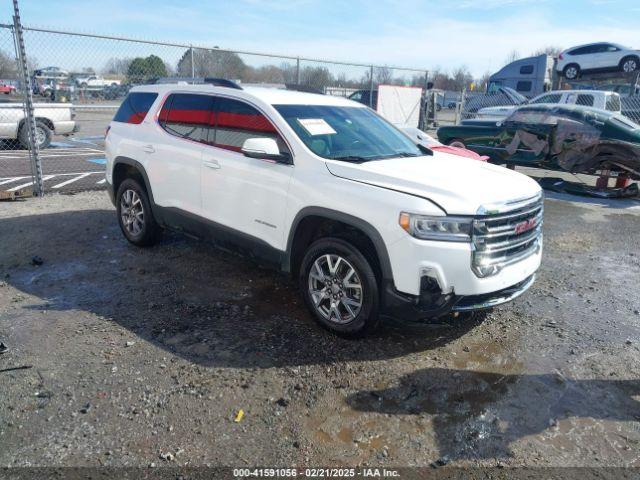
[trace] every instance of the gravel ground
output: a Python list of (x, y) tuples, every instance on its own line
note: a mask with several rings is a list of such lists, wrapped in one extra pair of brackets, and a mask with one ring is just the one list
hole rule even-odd
[(409, 327), (389, 322), (374, 337), (358, 341), (339, 340), (312, 323), (290, 279), (186, 237), (169, 234), (155, 248), (140, 250), (126, 243), (117, 226), (114, 210), (103, 191), (0, 204), (0, 339), (11, 348), (0, 357), (0, 466), (303, 466), (442, 466), (640, 466), (640, 300), (639, 203), (550, 198), (545, 204), (545, 254), (538, 280), (527, 295), (484, 316), (450, 318), (440, 325)]

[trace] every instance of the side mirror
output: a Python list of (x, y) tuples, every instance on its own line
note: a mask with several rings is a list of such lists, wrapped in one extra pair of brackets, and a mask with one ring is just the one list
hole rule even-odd
[(269, 138), (250, 138), (245, 140), (240, 151), (246, 156), (252, 158), (265, 159), (277, 161), (283, 163), (290, 163), (291, 159), (290, 155), (286, 153), (281, 153), (279, 148), (275, 139)]

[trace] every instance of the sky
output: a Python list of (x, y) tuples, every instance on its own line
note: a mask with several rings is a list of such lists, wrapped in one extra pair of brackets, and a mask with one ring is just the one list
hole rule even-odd
[[(567, 47), (597, 41), (609, 41), (640, 48), (640, 0), (434, 0), (231, 0), (188, 1), (164, 0), (101, 0), (95, 3), (84, 0), (56, 0), (54, 8), (42, 8), (45, 0), (20, 0), (23, 25), (183, 43), (224, 48), (366, 63), (446, 70), (465, 65), (477, 76), (498, 70), (513, 50), (524, 57), (545, 46)], [(11, 2), (4, 0), (0, 9), (0, 22), (11, 22)], [(72, 55), (82, 55), (78, 42)]]

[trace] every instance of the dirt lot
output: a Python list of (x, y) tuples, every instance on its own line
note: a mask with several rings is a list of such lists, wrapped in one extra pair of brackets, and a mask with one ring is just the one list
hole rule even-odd
[[(159, 246), (142, 251), (126, 243), (117, 227), (114, 210), (103, 191), (0, 204), (0, 337), (11, 349), (0, 357), (0, 466), (148, 466), (187, 465), (339, 466), (360, 465), (391, 466), (463, 465), (508, 466), (640, 466), (640, 204), (547, 199), (545, 209), (545, 256), (538, 280), (527, 295), (482, 317), (448, 319), (446, 324), (411, 328), (389, 322), (375, 337), (360, 341), (339, 340), (313, 324), (289, 279), (187, 238), (169, 233)], [(42, 265), (32, 265), (34, 255), (42, 258)], [(235, 422), (240, 408), (245, 416)]]

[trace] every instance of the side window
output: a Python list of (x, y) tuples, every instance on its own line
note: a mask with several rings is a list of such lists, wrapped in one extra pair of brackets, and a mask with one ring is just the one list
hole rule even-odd
[(141, 124), (157, 97), (157, 93), (147, 92), (133, 92), (129, 93), (119, 108), (113, 120), (119, 122), (135, 124)]
[(518, 81), (516, 86), (516, 90), (519, 92), (527, 92), (531, 91), (532, 87), (532, 82), (530, 81)]
[(288, 153), (288, 148), (269, 119), (254, 107), (239, 100), (217, 97), (213, 107), (216, 124), (215, 136), (212, 143), (217, 147), (239, 152), (247, 138), (272, 138), (276, 140), (282, 153)]
[(548, 95), (543, 95), (537, 98), (532, 100), (530, 103), (535, 104), (550, 103), (554, 104), (559, 103), (561, 98), (561, 94), (546, 94)]
[(524, 65), (520, 67), (520, 74), (532, 74), (534, 70), (534, 66), (532, 65)]
[(580, 94), (577, 96), (576, 103), (577, 105), (586, 106), (593, 106), (594, 104), (594, 96), (589, 94)]
[(208, 142), (209, 135), (209, 131), (212, 127), (212, 116), (211, 114), (212, 96), (197, 94), (176, 93), (169, 96), (165, 102), (159, 116), (159, 124), (170, 134), (187, 139), (203, 143)]
[(598, 46), (596, 45), (591, 45), (593, 46), (588, 46), (582, 47), (575, 49), (568, 53), (571, 55), (582, 55), (594, 53), (598, 50)]

